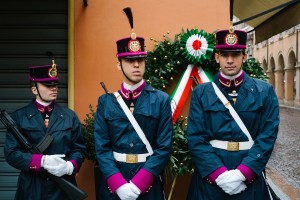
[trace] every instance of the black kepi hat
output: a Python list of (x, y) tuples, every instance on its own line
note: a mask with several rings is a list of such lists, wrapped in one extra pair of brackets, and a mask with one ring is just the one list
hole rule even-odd
[(39, 82), (47, 86), (53, 86), (58, 84), (59, 83), (58, 80), (59, 80), (58, 75), (57, 66), (54, 62), (54, 59), (52, 65), (34, 66), (29, 67), (30, 72), (29, 73), (29, 80), (33, 82)]
[(239, 30), (234, 30), (233, 27), (230, 27), (229, 30), (221, 30), (217, 32), (216, 33), (216, 43), (215, 48), (216, 50), (229, 51), (244, 51), (246, 50), (247, 34), (245, 31)]
[(234, 0), (230, 0), (230, 24), (231, 24), (228, 30), (221, 30), (217, 32), (216, 33), (216, 42), (215, 49), (221, 51), (246, 51), (247, 34), (245, 31), (239, 30), (235, 30), (233, 26), (233, 6)]
[(133, 19), (132, 15), (131, 8), (127, 7), (128, 8), (124, 8), (123, 10), (127, 16), (128, 19), (132, 30), (131, 36), (129, 37), (124, 38), (117, 41), (116, 40), (117, 48), (117, 57), (120, 58), (142, 58), (147, 57), (147, 52), (145, 51), (144, 42), (144, 38), (142, 37), (137, 37), (133, 30)]

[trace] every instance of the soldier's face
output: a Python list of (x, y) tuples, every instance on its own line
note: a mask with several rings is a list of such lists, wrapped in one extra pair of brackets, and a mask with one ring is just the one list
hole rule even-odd
[(216, 61), (220, 64), (220, 71), (225, 75), (229, 76), (233, 76), (239, 73), (242, 67), (243, 62), (245, 62), (247, 58), (247, 55), (244, 54), (240, 51), (220, 51), (216, 53), (215, 56)]
[(123, 71), (125, 74), (125, 82), (130, 85), (133, 85), (139, 82), (143, 79), (143, 77), (145, 70), (145, 58), (133, 58), (135, 59), (127, 58), (122, 58), (120, 62), (117, 63), (117, 66), (119, 70), (122, 70), (123, 67)]
[[(58, 91), (58, 87), (57, 85), (51, 86), (47, 86), (42, 84), (38, 82), (37, 85), (37, 87), (34, 86), (30, 89), (32, 89), (32, 93), (36, 95), (36, 99), (43, 102), (51, 102), (57, 99)], [(37, 89), (38, 91), (39, 89), (39, 94), (38, 93)], [(41, 97), (39, 96), (40, 93)]]

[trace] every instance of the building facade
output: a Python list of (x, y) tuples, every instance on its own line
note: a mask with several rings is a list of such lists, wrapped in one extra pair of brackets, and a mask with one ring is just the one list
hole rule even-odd
[(263, 68), (267, 74), (269, 78), (269, 82), (273, 85), (277, 94), (279, 102), (282, 105), (300, 108), (300, 78), (299, 45), (299, 35), (300, 24), (291, 28), (253, 46), (253, 56), (261, 63)]

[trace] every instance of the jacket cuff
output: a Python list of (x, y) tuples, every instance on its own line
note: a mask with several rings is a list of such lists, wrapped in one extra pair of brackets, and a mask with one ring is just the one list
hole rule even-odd
[(39, 172), (43, 171), (41, 167), (41, 163), (43, 155), (44, 154), (33, 154), (30, 162), (30, 170), (34, 171), (38, 171)]
[(153, 177), (152, 173), (151, 173), (146, 170), (142, 168), (143, 169), (140, 169), (136, 175), (132, 178), (131, 182), (135, 184), (140, 190), (143, 193), (147, 192), (151, 189), (153, 182)]
[(111, 192), (112, 193), (114, 194), (117, 189), (121, 186), (127, 183), (127, 182), (124, 178), (120, 172), (119, 172), (115, 174), (114, 174), (107, 179), (107, 181), (108, 187)]
[(241, 171), (241, 173), (245, 176), (246, 180), (246, 183), (250, 184), (251, 183), (254, 181), (255, 177), (255, 173), (248, 167), (245, 165), (241, 164), (236, 168)]
[(224, 166), (223, 166), (219, 168), (215, 170), (215, 171), (208, 175), (207, 179), (209, 183), (214, 184), (216, 184), (215, 180), (217, 179), (219, 175), (220, 175), (226, 171), (228, 171), (228, 169)]
[(69, 160), (73, 165), (74, 169), (72, 174), (74, 175), (78, 173), (78, 166), (75, 160)]

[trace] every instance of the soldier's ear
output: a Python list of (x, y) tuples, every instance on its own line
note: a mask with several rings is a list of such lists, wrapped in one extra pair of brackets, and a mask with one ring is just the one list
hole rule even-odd
[(247, 54), (243, 55), (243, 63), (245, 63), (247, 59)]
[(32, 88), (31, 86), (32, 93), (36, 95), (38, 94), (37, 89), (34, 85)]
[(218, 64), (219, 62), (219, 53), (215, 53), (215, 59)]
[(121, 71), (121, 62), (119, 61), (117, 61), (116, 65), (119, 71), (120, 69)]

